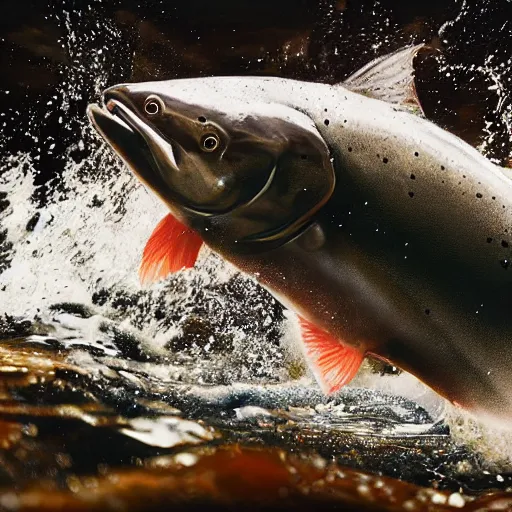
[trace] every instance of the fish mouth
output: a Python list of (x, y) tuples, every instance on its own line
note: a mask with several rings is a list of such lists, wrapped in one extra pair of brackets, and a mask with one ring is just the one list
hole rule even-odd
[(94, 127), (120, 157), (133, 173), (144, 183), (158, 192), (165, 189), (165, 183), (159, 176), (158, 170), (151, 151), (139, 128), (136, 115), (131, 113), (129, 109), (116, 99), (107, 99), (104, 107), (91, 103), (87, 108), (87, 114)]
[(154, 155), (155, 150), (161, 155), (165, 155), (165, 164), (171, 171), (179, 172), (174, 153), (173, 142), (148, 125), (128, 106), (124, 104), (123, 92), (115, 88), (111, 88), (104, 92), (104, 107), (93, 104), (88, 106), (87, 113), (93, 125), (136, 176), (156, 193), (171, 207), (177, 202), (182, 209), (201, 216), (215, 216), (228, 214), (237, 209), (250, 206), (266, 192), (272, 185), (278, 167), (274, 165), (263, 183), (259, 183), (256, 192), (242, 202), (238, 202), (225, 209), (218, 209), (192, 204), (176, 191), (170, 190), (169, 186), (161, 176), (157, 159)]

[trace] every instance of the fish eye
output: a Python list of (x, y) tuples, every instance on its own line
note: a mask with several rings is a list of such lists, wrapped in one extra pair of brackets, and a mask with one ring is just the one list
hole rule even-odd
[(158, 101), (152, 98), (147, 100), (144, 106), (144, 108), (145, 112), (149, 115), (155, 115), (159, 113), (161, 109), (161, 107)]
[(211, 134), (207, 134), (202, 138), (201, 145), (202, 149), (207, 152), (213, 152), (218, 146), (220, 142), (218, 137), (214, 134), (210, 133)]

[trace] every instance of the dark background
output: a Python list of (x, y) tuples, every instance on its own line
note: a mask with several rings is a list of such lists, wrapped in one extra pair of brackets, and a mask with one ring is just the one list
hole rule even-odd
[[(503, 113), (511, 110), (512, 78), (512, 3), (507, 0), (483, 0), (468, 2), (449, 0), (408, 1), (386, 0), (246, 0), (127, 0), (123, 1), (17, 0), (2, 3), (0, 21), (0, 157), (23, 151), (36, 155), (36, 184), (41, 185), (34, 200), (44, 201), (50, 183), (56, 183), (66, 161), (71, 158), (78, 162), (88, 157), (87, 134), (85, 144), (77, 144), (85, 135), (81, 132), (86, 104), (98, 99), (98, 89), (120, 82), (212, 75), (265, 74), (317, 81), (334, 82), (342, 80), (370, 60), (407, 44), (427, 42), (439, 51), (417, 60), (418, 88), (427, 116), (476, 145), (484, 141), (486, 121), (494, 136), (484, 151), (501, 164), (508, 164), (511, 151), (510, 135), (503, 121)], [(498, 77), (503, 89), (500, 96), (492, 89), (492, 72)], [(490, 72), (477, 71), (478, 66), (492, 68)], [(445, 65), (452, 66), (448, 77)]]

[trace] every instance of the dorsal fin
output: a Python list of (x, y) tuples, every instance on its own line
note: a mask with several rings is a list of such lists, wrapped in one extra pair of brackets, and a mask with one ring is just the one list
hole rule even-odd
[(168, 214), (161, 220), (152, 233), (144, 249), (139, 274), (140, 279), (143, 284), (156, 281), (165, 277), (170, 273), (186, 268), (193, 267), (203, 242), (198, 234), (180, 222), (173, 215)]
[(299, 322), (302, 336), (303, 348), (309, 364), (317, 381), (324, 393), (328, 394), (333, 393), (352, 380), (356, 374), (364, 358), (364, 354), (359, 349), (345, 344), (334, 338), (329, 334), (305, 319), (299, 317)]
[(426, 48), (425, 44), (420, 44), (398, 50), (390, 54), (378, 58), (372, 61), (346, 79), (342, 85), (352, 91), (398, 105), (404, 106), (423, 115), (423, 111), (416, 92), (413, 62), (415, 57), (421, 49)]

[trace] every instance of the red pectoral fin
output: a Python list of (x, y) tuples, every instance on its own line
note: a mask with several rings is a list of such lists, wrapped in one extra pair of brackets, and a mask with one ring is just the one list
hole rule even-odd
[(310, 322), (300, 317), (299, 318), (303, 343), (305, 352), (314, 374), (324, 393), (329, 394), (338, 390), (343, 386), (351, 381), (356, 374), (364, 358), (364, 354), (358, 349), (344, 344)]
[(142, 283), (153, 282), (181, 269), (193, 267), (203, 242), (199, 235), (176, 219), (169, 213), (161, 220), (152, 233), (144, 249), (142, 260), (139, 270), (139, 276)]

